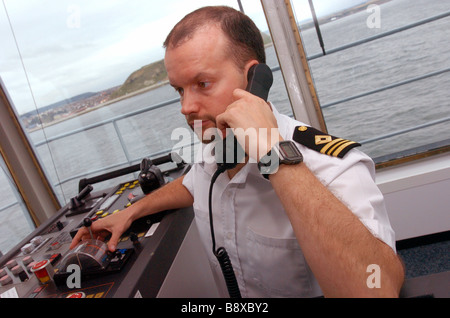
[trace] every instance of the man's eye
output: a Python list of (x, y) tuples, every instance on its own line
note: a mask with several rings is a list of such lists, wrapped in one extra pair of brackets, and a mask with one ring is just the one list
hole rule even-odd
[(200, 88), (204, 89), (209, 87), (210, 85), (210, 83), (208, 82), (199, 82), (198, 85)]
[(182, 88), (175, 88), (176, 92), (181, 96), (185, 95), (184, 94), (184, 89)]

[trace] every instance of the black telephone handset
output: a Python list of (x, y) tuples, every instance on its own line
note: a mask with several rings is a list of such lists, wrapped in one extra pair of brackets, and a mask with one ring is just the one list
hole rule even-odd
[[(217, 144), (215, 151), (216, 161), (220, 170), (226, 170), (234, 168), (238, 163), (242, 161), (245, 156), (245, 152), (233, 134), (229, 133), (223, 140), (222, 144)], [(247, 77), (248, 79), (248, 84), (246, 88), (247, 91), (267, 101), (270, 89), (273, 82), (273, 77), (271, 69), (265, 64), (261, 63), (253, 66), (249, 69)]]
[(265, 64), (260, 63), (253, 66), (249, 69), (247, 77), (248, 79), (248, 84), (246, 90), (251, 93), (263, 99), (263, 100), (267, 101), (270, 89), (273, 83), (273, 77), (271, 69)]

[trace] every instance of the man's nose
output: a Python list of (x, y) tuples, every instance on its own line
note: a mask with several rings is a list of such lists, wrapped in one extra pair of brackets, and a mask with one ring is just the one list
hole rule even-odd
[(199, 103), (198, 98), (196, 98), (195, 94), (185, 91), (183, 96), (181, 99), (181, 104), (182, 108), (181, 109), (181, 113), (186, 116), (194, 113), (198, 113), (199, 107)]

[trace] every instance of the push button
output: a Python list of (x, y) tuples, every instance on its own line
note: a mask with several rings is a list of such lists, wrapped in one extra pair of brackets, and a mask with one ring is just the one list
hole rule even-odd
[(6, 267), (9, 269), (11, 269), (17, 265), (17, 261), (14, 259), (12, 260), (11, 260), (6, 263)]
[(0, 280), (0, 284), (1, 286), (5, 286), (12, 283), (12, 278), (8, 275), (1, 277)]

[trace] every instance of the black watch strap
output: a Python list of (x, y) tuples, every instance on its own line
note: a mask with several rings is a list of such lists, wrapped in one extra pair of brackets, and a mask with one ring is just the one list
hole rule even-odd
[(258, 167), (262, 175), (267, 179), (269, 179), (269, 175), (274, 173), (277, 171), (280, 164), (285, 164), (292, 165), (300, 163), (303, 161), (303, 157), (301, 153), (294, 142), (289, 140), (284, 140), (286, 141), (281, 141), (274, 145), (274, 147), (263, 157), (262, 157), (258, 163)]

